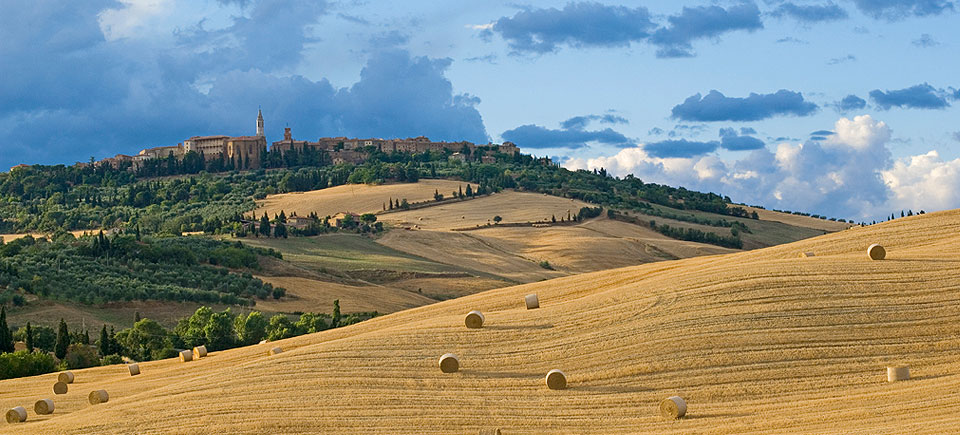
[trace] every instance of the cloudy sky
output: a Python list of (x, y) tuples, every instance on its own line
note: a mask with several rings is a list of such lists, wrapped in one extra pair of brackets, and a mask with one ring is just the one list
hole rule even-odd
[(590, 2), (211, 0), (0, 1), (0, 165), (5, 168), (18, 163), (70, 163), (179, 142), (195, 134), (253, 134), (257, 107), (263, 107), (268, 141), (280, 138), (284, 126), (292, 126), (295, 137), (314, 140), (322, 136), (399, 137), (425, 135), (435, 140), (515, 141), (525, 153), (551, 156), (568, 168), (605, 168), (615, 175), (633, 174), (644, 180), (721, 193), (739, 202), (861, 220), (879, 219), (901, 209), (934, 210), (960, 207), (960, 29), (960, 2), (949, 0), (815, 0)]

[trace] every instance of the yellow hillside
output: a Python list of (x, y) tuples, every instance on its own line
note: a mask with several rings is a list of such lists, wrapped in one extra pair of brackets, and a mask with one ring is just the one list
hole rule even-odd
[[(21, 405), (30, 409), (27, 423), (3, 426), (10, 433), (169, 433), (215, 429), (223, 433), (477, 433), (478, 429), (500, 427), (505, 434), (580, 433), (952, 433), (960, 422), (960, 210), (902, 219), (762, 250), (649, 264), (499, 289), (389, 315), (349, 327), (258, 346), (213, 353), (201, 361), (183, 364), (170, 360), (140, 364), (144, 374), (130, 378), (122, 365), (76, 371), (77, 379), (66, 396), (51, 395), (56, 374), (0, 382), (0, 409)], [(656, 414), (659, 401), (674, 394), (687, 399), (687, 418), (665, 421)], [(569, 390), (547, 390), (542, 377), (553, 367), (567, 372)], [(437, 369), (437, 357), (451, 351), (461, 357), (461, 372), (447, 375)], [(909, 363), (913, 380), (887, 384), (885, 366)], [(474, 308), (486, 313), (485, 328), (473, 331), (463, 326), (464, 313)], [(31, 410), (35, 400), (51, 396), (58, 410), (51, 416), (36, 416)], [(864, 250), (873, 241), (885, 244), (889, 256), (883, 261), (868, 260)], [(111, 393), (108, 404), (87, 405), (86, 394), (101, 387)], [(540, 295), (541, 309), (525, 310), (521, 298), (530, 292)], [(285, 353), (267, 357), (267, 348), (281, 345)], [(813, 258), (797, 258), (798, 252), (816, 252)]]
[(737, 205), (751, 212), (757, 212), (759, 219), (779, 222), (800, 227), (805, 227), (819, 229), (832, 232), (842, 230), (853, 226), (853, 224), (809, 217), (809, 216), (796, 215), (779, 212), (742, 205)]
[(258, 202), (258, 209), (254, 211), (258, 216), (266, 212), (271, 217), (283, 210), (287, 216), (295, 213), (300, 216), (306, 216), (315, 211), (321, 217), (334, 215), (341, 212), (366, 213), (373, 213), (381, 211), (384, 203), (390, 199), (399, 200), (406, 199), (411, 203), (433, 200), (436, 190), (450, 198), (452, 192), (466, 186), (465, 182), (431, 179), (413, 183), (387, 184), (380, 185), (348, 184), (315, 191), (271, 195), (267, 199)]

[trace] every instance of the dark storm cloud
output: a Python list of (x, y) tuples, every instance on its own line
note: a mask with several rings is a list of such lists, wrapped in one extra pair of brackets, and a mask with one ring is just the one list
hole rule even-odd
[[(0, 165), (7, 167), (17, 163), (65, 163), (135, 152), (149, 146), (173, 145), (192, 135), (217, 134), (240, 135), (253, 134), (257, 106), (262, 104), (269, 141), (279, 136), (287, 123), (299, 138), (314, 139), (321, 136), (359, 136), (402, 137), (425, 135), (435, 140), (469, 140), (484, 144), (488, 139), (474, 96), (454, 93), (452, 83), (444, 76), (451, 60), (411, 56), (404, 50), (383, 50), (371, 53), (358, 81), (348, 88), (335, 88), (326, 79), (313, 80), (297, 75), (280, 75), (271, 72), (301, 64), (303, 46), (313, 40), (307, 30), (324, 12), (324, 4), (312, 1), (262, 1), (249, 4), (249, 17), (237, 17), (226, 30), (206, 31), (201, 26), (181, 32), (174, 45), (161, 50), (132, 38), (106, 42), (98, 25), (98, 15), (103, 9), (124, 7), (110, 2), (51, 2), (23, 4), (0, 15), (0, 78)], [(194, 85), (200, 78), (206, 86), (203, 93)]]
[(715, 151), (721, 144), (716, 141), (702, 142), (683, 139), (677, 140), (668, 140), (657, 142), (649, 143), (643, 146), (644, 151), (651, 156), (661, 158), (689, 158), (709, 153)]
[(943, 91), (937, 89), (926, 83), (903, 89), (883, 91), (879, 89), (874, 90), (869, 93), (870, 97), (879, 109), (887, 110), (893, 107), (904, 108), (929, 109), (943, 109), (950, 106)]
[(843, 112), (854, 110), (858, 110), (862, 109), (866, 107), (866, 100), (863, 99), (855, 95), (850, 94), (837, 103), (837, 106), (840, 111)]
[(727, 97), (715, 90), (711, 90), (705, 97), (700, 94), (693, 95), (672, 109), (672, 117), (681, 120), (706, 122), (713, 121), (755, 121), (783, 115), (805, 116), (813, 114), (819, 107), (815, 104), (804, 99), (801, 93), (785, 90), (781, 90), (771, 94), (761, 94), (751, 93), (747, 98)]
[(894, 20), (910, 16), (924, 16), (937, 15), (954, 10), (954, 2), (942, 0), (852, 0), (857, 8), (866, 15), (876, 19), (885, 18), (883, 19)]
[(765, 147), (765, 143), (761, 140), (751, 136), (747, 133), (742, 132), (738, 135), (736, 130), (732, 128), (720, 128), (719, 135), (721, 139), (720, 147), (732, 151), (740, 151), (760, 149)]
[(590, 2), (568, 3), (563, 9), (549, 8), (530, 8), (519, 11), (512, 17), (502, 17), (496, 21), (490, 30), (500, 35), (515, 52), (544, 53), (556, 51), (560, 46), (581, 47), (607, 47), (626, 46), (646, 39), (655, 25), (650, 19), (649, 11), (645, 7), (630, 8), (622, 6), (611, 6)]
[(650, 39), (651, 43), (658, 46), (657, 56), (664, 58), (693, 56), (692, 41), (708, 38), (715, 38), (725, 33), (739, 30), (754, 31), (763, 28), (759, 9), (755, 3), (747, 2), (727, 8), (715, 6), (684, 7), (680, 14), (668, 17), (669, 25), (660, 28), (654, 32)]
[(833, 2), (829, 2), (821, 5), (801, 5), (791, 2), (786, 2), (781, 4), (770, 13), (772, 16), (779, 17), (787, 16), (806, 23), (813, 23), (840, 20), (848, 18), (847, 12), (842, 8)]
[(586, 115), (573, 117), (562, 122), (561, 127), (565, 129), (570, 129), (581, 130), (585, 128), (589, 122), (596, 121), (606, 124), (629, 124), (628, 120), (620, 116), (611, 114), (606, 114), (602, 115)]
[(579, 129), (551, 129), (536, 125), (528, 124), (504, 132), (500, 135), (504, 140), (513, 142), (522, 148), (559, 148), (576, 149), (586, 147), (588, 142), (593, 142), (620, 147), (627, 147), (635, 145), (629, 139), (622, 134), (609, 128), (595, 131), (590, 131)]

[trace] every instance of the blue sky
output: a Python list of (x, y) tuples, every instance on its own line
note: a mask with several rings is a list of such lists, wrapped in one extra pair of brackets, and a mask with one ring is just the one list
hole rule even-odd
[(180, 142), (193, 134), (252, 134), (257, 106), (263, 107), (269, 141), (277, 139), (288, 125), (299, 139), (338, 135), (387, 137), (425, 135), (437, 140), (514, 141), (527, 153), (552, 156), (569, 168), (606, 168), (614, 174), (729, 195), (736, 201), (857, 219), (878, 219), (900, 209), (935, 210), (960, 207), (960, 144), (958, 59), (960, 4), (951, 0), (902, 0), (562, 2), (414, 2), (254, 0), (0, 1), (0, 164), (6, 167), (19, 163), (68, 163)]

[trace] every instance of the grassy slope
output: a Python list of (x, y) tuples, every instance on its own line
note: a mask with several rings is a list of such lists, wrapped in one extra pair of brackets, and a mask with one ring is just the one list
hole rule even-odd
[[(58, 412), (48, 417), (30, 414), (28, 422), (16, 428), (21, 433), (154, 433), (215, 428), (223, 432), (474, 433), (482, 427), (502, 427), (505, 433), (948, 433), (960, 425), (960, 299), (955, 290), (960, 284), (960, 210), (903, 219), (756, 251), (649, 264), (494, 290), (374, 319), (357, 325), (263, 345), (215, 353), (198, 362), (183, 364), (170, 360), (142, 364), (143, 375), (131, 379), (120, 366), (80, 370), (69, 394), (55, 397)], [(0, 409), (30, 404), (49, 394), (56, 374), (0, 382)], [(688, 417), (678, 421), (661, 420), (655, 411), (660, 400), (675, 393), (688, 399)], [(567, 372), (570, 390), (547, 391), (542, 376), (553, 367)], [(886, 384), (885, 365), (910, 363), (913, 381)], [(461, 373), (441, 374), (435, 361), (445, 351), (461, 355)], [(471, 331), (463, 327), (463, 314), (477, 308), (488, 316), (485, 328)], [(869, 261), (863, 251), (872, 242), (881, 242), (889, 249), (886, 261)], [(90, 407), (84, 397), (95, 388), (108, 389), (111, 402)], [(522, 295), (538, 292), (542, 308), (534, 311), (522, 309)], [(285, 353), (268, 358), (266, 349), (282, 345)], [(795, 258), (803, 251), (816, 251), (816, 258)]]

